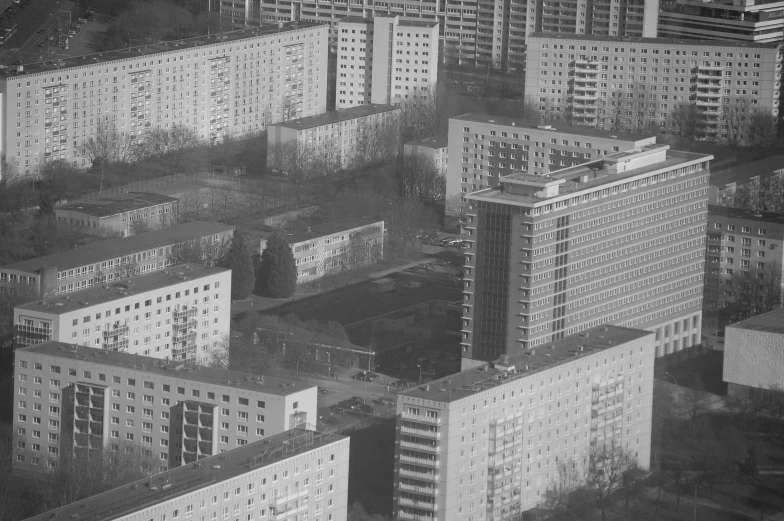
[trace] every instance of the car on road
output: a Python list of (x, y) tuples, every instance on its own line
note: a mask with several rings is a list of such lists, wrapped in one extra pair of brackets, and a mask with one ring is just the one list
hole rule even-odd
[(52, 41), (56, 38), (52, 35), (49, 35), (47, 39), (51, 41)]
[(435, 376), (436, 374), (435, 370), (429, 369), (428, 370), (424, 370), (422, 373), (423, 376)]
[(44, 34), (45, 32), (46, 31), (42, 29), (40, 30), (39, 30), (35, 33), (38, 34)]
[(45, 42), (41, 42), (37, 44), (37, 47), (45, 47)]

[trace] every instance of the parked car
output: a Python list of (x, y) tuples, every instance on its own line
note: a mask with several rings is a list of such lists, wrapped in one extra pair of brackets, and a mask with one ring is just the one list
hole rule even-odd
[(321, 394), (327, 394), (328, 390), (325, 388), (319, 386), (318, 389), (318, 393)]

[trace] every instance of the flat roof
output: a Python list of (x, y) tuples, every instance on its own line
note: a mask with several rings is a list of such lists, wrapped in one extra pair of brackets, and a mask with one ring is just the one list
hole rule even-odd
[(214, 485), (319, 448), (348, 439), (344, 436), (297, 428), (215, 455), (173, 469), (111, 490), (65, 506), (28, 518), (29, 521), (44, 521), (77, 519), (81, 521), (106, 521), (136, 512), (209, 486)]
[(275, 231), (257, 230), (247, 230), (241, 229), (242, 233), (261, 239), (266, 239), (275, 233), (279, 233), (284, 236), (289, 245), (293, 245), (357, 228), (374, 224), (384, 224), (384, 221), (370, 218), (354, 218), (335, 221), (317, 223), (307, 219), (297, 220), (287, 222), (287, 228)]
[(286, 396), (317, 386), (312, 384), (230, 370), (211, 367), (177, 361), (168, 361), (140, 355), (102, 349), (56, 341), (50, 341), (19, 349), (20, 351), (51, 356), (56, 358), (87, 361), (113, 367), (130, 368), (150, 374), (219, 386), (228, 386), (255, 392), (261, 392), (278, 396)]
[(274, 124), (269, 126), (274, 127), (290, 128), (299, 130), (313, 128), (328, 124), (338, 123), (349, 120), (392, 111), (401, 110), (398, 106), (386, 104), (366, 104), (361, 106), (352, 107), (338, 111), (327, 112), (319, 115), (300, 118)]
[(95, 242), (66, 251), (10, 264), (0, 267), (0, 270), (10, 269), (34, 273), (38, 272), (46, 266), (56, 266), (59, 271), (84, 266), (136, 252), (190, 240), (195, 238), (233, 230), (233, 226), (213, 222), (193, 221), (123, 238), (112, 238)]
[(752, 162), (733, 166), (724, 170), (710, 173), (710, 183), (715, 186), (722, 188), (728, 184), (746, 181), (753, 177), (775, 172), (775, 171), (784, 169), (784, 155), (776, 155)]
[[(533, 375), (579, 358), (589, 356), (613, 347), (655, 334), (652, 332), (616, 326), (608, 324), (594, 327), (580, 333), (524, 351), (517, 355), (512, 356), (505, 362), (498, 361), (435, 380), (400, 393), (400, 395), (448, 403), (454, 402), (504, 383)], [(514, 367), (516, 372), (512, 373), (509, 367)]]
[(779, 308), (727, 326), (735, 328), (762, 331), (777, 333), (784, 333), (784, 308)]
[(179, 200), (176, 198), (154, 193), (130, 192), (87, 202), (77, 202), (56, 208), (55, 211), (68, 211), (81, 213), (98, 217), (105, 217), (167, 203), (175, 202)]
[(189, 281), (194, 281), (213, 274), (232, 271), (228, 269), (212, 267), (191, 263), (186, 263), (162, 270), (108, 283), (105, 290), (103, 284), (86, 289), (30, 302), (16, 306), (20, 310), (58, 315), (71, 312), (77, 309), (104, 304), (119, 299), (142, 294), (155, 289), (160, 289)]
[[(354, 23), (373, 24), (374, 18), (393, 18), (401, 16), (400, 14), (392, 13), (382, 13), (384, 14), (379, 14), (374, 17), (348, 16), (339, 20), (339, 23)], [(398, 19), (397, 27), (427, 27), (431, 28), (437, 26), (439, 22), (409, 20), (403, 19)]]
[(557, 123), (545, 125), (540, 124), (537, 120), (530, 120), (476, 113), (467, 113), (460, 115), (454, 116), (449, 120), (453, 119), (463, 121), (494, 124), (525, 129), (544, 131), (550, 131), (554, 133), (562, 133), (606, 139), (615, 139), (619, 141), (627, 141), (634, 142), (646, 139), (655, 138), (656, 133), (638, 134), (603, 130), (584, 126), (569, 125)]
[(412, 141), (405, 143), (405, 145), (417, 146), (431, 148), (435, 149), (446, 148), (448, 145), (448, 134), (439, 135), (418, 140)]
[(656, 38), (624, 36), (593, 35), (553, 33), (547, 32), (534, 32), (527, 37), (530, 38), (596, 41), (623, 43), (630, 43), (658, 45), (699, 46), (726, 47), (759, 48), (776, 49), (779, 44), (775, 43), (763, 43), (732, 41), (699, 39), (671, 38)]
[(277, 24), (266, 25), (261, 27), (236, 30), (184, 39), (160, 42), (116, 50), (40, 62), (25, 63), (23, 72), (18, 72), (15, 66), (0, 71), (0, 77), (6, 80), (11, 80), (29, 74), (53, 71), (60, 71), (69, 68), (154, 55), (159, 53), (190, 49), (212, 44), (222, 44), (260, 36), (268, 36), (300, 29), (306, 29), (330, 25), (326, 23), (306, 22), (301, 21), (284, 23), (280, 28)]
[(756, 212), (744, 209), (727, 207), (718, 205), (708, 205), (708, 220), (712, 217), (721, 217), (733, 219), (740, 219), (768, 223), (784, 224), (784, 214), (769, 212)]

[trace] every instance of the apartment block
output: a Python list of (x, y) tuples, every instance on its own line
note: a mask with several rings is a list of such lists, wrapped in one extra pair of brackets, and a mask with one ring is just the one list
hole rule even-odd
[(607, 131), (563, 124), (541, 125), (534, 121), (524, 120), (481, 114), (470, 113), (449, 118), (449, 147), (451, 151), (448, 162), (446, 196), (448, 200), (460, 197), (463, 202), (467, 193), (485, 188), (497, 186), (501, 177), (519, 172), (540, 175), (545, 175), (553, 171), (599, 159), (605, 156), (656, 143), (656, 136), (651, 133), (636, 134)]
[(231, 270), (187, 263), (170, 268), (110, 283), (104, 282), (91, 288), (25, 303), (14, 308), (15, 346), (27, 346), (52, 340), (82, 345), (110, 351), (117, 351), (163, 359), (199, 363), (207, 358), (209, 349), (218, 345), (230, 331)]
[(84, 144), (106, 129), (127, 135), (131, 141), (140, 140), (150, 128), (166, 129), (178, 124), (192, 128), (201, 139), (216, 143), (229, 134), (238, 136), (265, 128), (268, 123), (323, 113), (326, 109), (328, 46), (328, 27), (320, 24), (298, 22), (230, 32), (101, 53), (23, 65), (3, 70), (0, 76), (0, 90), (3, 94), (2, 115), (3, 138), (0, 142), (0, 152), (24, 174), (34, 173), (46, 161), (59, 158), (86, 167), (89, 158), (82, 152)]
[(664, 6), (659, 14), (658, 36), (670, 38), (697, 38), (701, 39), (758, 43), (777, 43), (784, 40), (784, 2), (778, 1), (746, 0), (725, 0), (701, 2), (694, 0), (677, 0)]
[(200, 366), (61, 342), (46, 342), (15, 351), (15, 379), (18, 383), (18, 400), (14, 409), (16, 431), (25, 442), (24, 455), (15, 462), (15, 467), (31, 470), (53, 468), (63, 458), (88, 456), (91, 451), (130, 443), (150, 452), (160, 464), (159, 471), (196, 461), (301, 426), (316, 423), (317, 389), (312, 385), (215, 368)]
[[(385, 230), (385, 222), (371, 219), (354, 219), (302, 226), (290, 225), (283, 233), (293, 253), (297, 269), (297, 284), (309, 282), (330, 274), (339, 273), (378, 262), (383, 259), (383, 253)], [(260, 254), (266, 249), (267, 241), (273, 232), (260, 232)]]
[(543, 504), (546, 490), (558, 476), (558, 463), (573, 463), (580, 472), (592, 444), (612, 444), (632, 452), (643, 469), (649, 467), (655, 342), (651, 332), (612, 326), (599, 326), (553, 342), (526, 353), (501, 359), (398, 394), (394, 504), (395, 519), (432, 519), (436, 521), (490, 520), (503, 521), (521, 519), (521, 513)]
[(540, 112), (561, 114), (572, 123), (607, 129), (659, 128), (660, 133), (675, 132), (677, 122), (670, 119), (670, 113), (682, 104), (696, 104), (695, 126), (700, 137), (711, 140), (726, 137), (730, 125), (734, 126), (749, 111), (763, 111), (778, 116), (782, 55), (779, 45), (705, 40), (689, 40), (666, 38), (638, 38), (603, 36), (572, 36), (539, 33), (529, 36), (527, 52), (529, 66), (526, 70), (525, 94), (538, 101)]
[(160, 270), (182, 262), (193, 252), (197, 256), (204, 256), (206, 261), (219, 255), (230, 242), (234, 230), (232, 226), (212, 222), (194, 221), (124, 238), (112, 238), (84, 245), (74, 249), (14, 263), (0, 267), (0, 293), (30, 293), (32, 298), (37, 298), (76, 291), (99, 284), (103, 281), (112, 282), (116, 279)]
[(277, 156), (286, 154), (278, 151), (289, 147), (304, 147), (302, 153), (308, 152), (309, 157), (322, 159), (345, 168), (353, 158), (358, 144), (365, 146), (375, 145), (382, 136), (383, 129), (396, 127), (399, 116), (399, 107), (387, 104), (381, 105), (370, 104), (358, 106), (335, 112), (331, 112), (309, 117), (286, 121), (269, 126), (267, 133), (268, 159), (268, 168), (276, 169)]
[(762, 188), (781, 181), (784, 177), (784, 156), (776, 155), (752, 162), (734, 166), (711, 174), (710, 203), (730, 207), (735, 206), (737, 188), (745, 189), (753, 193)]
[(784, 263), (784, 215), (766, 212), (759, 213), (741, 209), (709, 205), (708, 210), (707, 253), (705, 272), (705, 309), (715, 309), (724, 307), (734, 300), (733, 285), (739, 283), (738, 277), (748, 279), (748, 283), (760, 286), (757, 293), (762, 294), (763, 287), (773, 284), (782, 284), (782, 267)]
[(373, 18), (348, 17), (338, 22), (336, 106), (337, 110), (365, 104), (399, 104), (410, 98), (430, 94), (436, 85), (438, 62), (438, 23), (401, 20), (399, 15), (379, 15)]
[(412, 141), (404, 144), (404, 155), (417, 155), (425, 157), (432, 160), (439, 174), (446, 176), (448, 164), (448, 134), (426, 138), (416, 141)]
[(655, 332), (656, 355), (662, 356), (700, 343), (710, 155), (671, 151), (667, 145), (649, 145), (541, 176), (522, 173), (500, 178), (500, 187), (489, 188), (469, 194), (464, 238), (472, 244), (465, 252), (462, 346), (463, 367), (525, 352), (552, 341), (607, 323)]

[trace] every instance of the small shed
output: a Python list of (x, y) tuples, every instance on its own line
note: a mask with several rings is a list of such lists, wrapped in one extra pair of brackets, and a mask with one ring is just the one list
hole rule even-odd
[(391, 278), (382, 278), (371, 282), (371, 293), (384, 293), (396, 290), (395, 281)]

